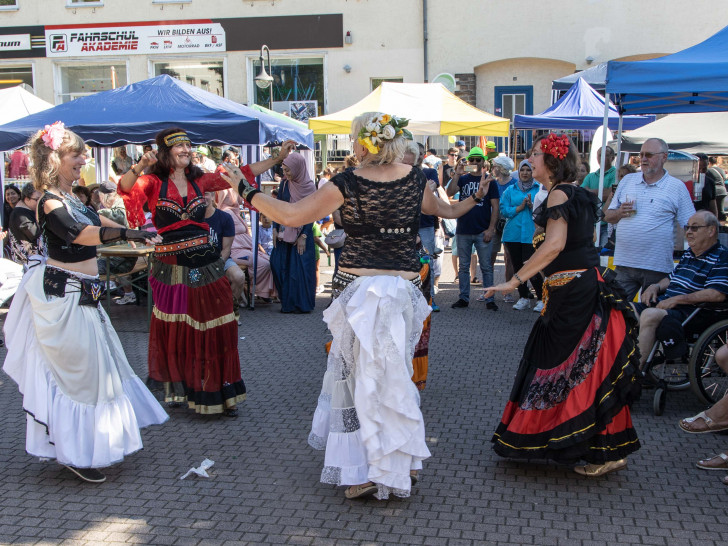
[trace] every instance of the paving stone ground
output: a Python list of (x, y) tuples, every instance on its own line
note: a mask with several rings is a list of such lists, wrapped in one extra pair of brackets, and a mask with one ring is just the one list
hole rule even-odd
[[(458, 294), (448, 254), (437, 300), (443, 310), (433, 317), (428, 384), (421, 398), (431, 456), (426, 462), (420, 481), (410, 499), (351, 501), (344, 498), (343, 489), (318, 483), (324, 455), (305, 443), (325, 367), (324, 343), (329, 338), (321, 318), (329, 293), (318, 297), (316, 310), (309, 315), (282, 315), (276, 305), (263, 305), (243, 313), (239, 344), (243, 374), (249, 393), (237, 419), (199, 416), (188, 410), (174, 409), (167, 424), (143, 430), (144, 449), (106, 471), (109, 481), (100, 485), (84, 484), (54, 462), (40, 462), (24, 453), (24, 416), (16, 384), (0, 372), (0, 544), (107, 544), (385, 544), (461, 545), (480, 544), (615, 544), (706, 545), (727, 543), (725, 486), (720, 483), (723, 473), (697, 470), (694, 461), (728, 447), (728, 436), (681, 433), (676, 421), (703, 409), (690, 392), (670, 393), (664, 416), (654, 417), (650, 391), (633, 407), (633, 417), (644, 448), (630, 458), (628, 470), (591, 480), (577, 476), (568, 468), (553, 464), (531, 465), (500, 459), (492, 452), (489, 441), (505, 404), (522, 348), (536, 314), (503, 306), (495, 313), (474, 301), (480, 285), (474, 285), (469, 309), (450, 309)], [(132, 365), (141, 378), (146, 378), (147, 324), (143, 307), (115, 306), (110, 314)], [(215, 462), (209, 479), (178, 477), (207, 457)]]

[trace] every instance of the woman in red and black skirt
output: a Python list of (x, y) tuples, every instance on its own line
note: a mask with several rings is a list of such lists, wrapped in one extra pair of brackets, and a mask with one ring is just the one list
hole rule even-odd
[[(159, 150), (147, 152), (120, 180), (119, 194), (124, 198), (130, 225), (141, 225), (144, 221), (142, 206), (145, 202), (152, 214), (152, 221), (164, 241), (155, 247), (150, 280), (154, 301), (149, 343), (149, 378), (165, 385), (165, 401), (174, 405), (185, 402), (198, 413), (237, 416), (236, 404), (245, 400), (246, 390), (242, 379), (237, 345), (238, 331), (230, 285), (224, 274), (224, 265), (214, 244), (209, 241), (209, 227), (204, 222), (205, 204), (204, 193), (230, 188), (229, 184), (217, 173), (205, 173), (198, 167), (190, 164), (191, 141), (183, 129), (171, 128), (159, 133), (155, 139)], [(279, 160), (271, 159), (242, 168), (256, 175), (272, 167)], [(149, 166), (152, 174), (141, 175)]]
[(641, 447), (631, 421), (629, 406), (639, 394), (636, 319), (632, 311), (600, 274), (597, 250), (593, 245), (594, 224), (599, 220), (599, 202), (591, 193), (570, 183), (576, 178), (578, 161), (575, 147), (568, 137), (551, 134), (536, 141), (529, 161), (533, 170), (533, 177), (550, 189), (548, 199), (535, 214), (536, 223), (546, 228), (545, 239), (534, 254), (510, 281), (487, 289), (486, 298), (494, 292), (509, 292), (542, 270), (547, 278), (544, 283), (544, 308), (528, 339), (511, 394), (500, 423), (492, 439), (494, 450), (501, 456), (518, 459), (549, 459), (568, 464), (586, 461), (573, 469), (583, 476), (598, 476), (627, 467), (626, 457)]

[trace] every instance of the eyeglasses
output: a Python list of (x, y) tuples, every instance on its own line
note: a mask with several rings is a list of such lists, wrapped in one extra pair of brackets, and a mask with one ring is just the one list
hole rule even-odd
[(470, 158), (469, 157), (468, 162), (473, 163), (479, 163), (483, 162), (483, 158), (473, 157), (475, 158)]
[(668, 152), (640, 152), (640, 155), (639, 153), (640, 158), (645, 158), (650, 159), (655, 156), (658, 155), (662, 154), (666, 154)]
[(684, 225), (683, 227), (686, 232), (690, 232), (692, 231), (696, 232), (701, 228), (709, 227), (706, 225)]

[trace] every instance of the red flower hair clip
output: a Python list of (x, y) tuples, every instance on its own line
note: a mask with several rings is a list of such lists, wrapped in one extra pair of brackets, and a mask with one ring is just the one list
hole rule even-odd
[(567, 135), (563, 135), (559, 136), (551, 132), (545, 139), (541, 140), (541, 151), (555, 157), (560, 160), (564, 159), (568, 153), (571, 142)]

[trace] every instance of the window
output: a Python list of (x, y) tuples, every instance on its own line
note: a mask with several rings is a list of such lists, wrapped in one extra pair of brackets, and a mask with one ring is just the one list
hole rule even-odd
[(119, 62), (114, 64), (89, 64), (81, 66), (59, 66), (58, 76), (60, 80), (56, 86), (60, 91), (57, 95), (57, 104), (64, 103), (79, 97), (89, 95), (101, 91), (111, 90), (128, 84), (126, 63)]
[(371, 78), (371, 90), (374, 91), (378, 87), (384, 82), (403, 83), (403, 78)]
[(187, 60), (178, 60), (167, 62), (154, 62), (154, 76), (158, 76), (163, 74), (167, 74), (182, 81), (220, 96), (225, 96), (224, 65), (223, 60), (210, 60), (191, 59)]
[[(271, 75), (274, 79), (272, 86), (262, 89), (253, 84), (253, 103), (268, 108), (271, 89), (273, 94), (274, 110), (281, 110), (289, 113), (293, 102), (305, 106), (309, 117), (313, 112), (307, 110), (314, 108), (317, 116), (323, 114), (325, 96), (324, 89), (324, 60), (321, 56), (317, 58), (271, 58)], [(250, 77), (252, 81), (260, 72), (260, 59), (256, 59), (252, 62), (253, 67)], [(315, 107), (311, 101), (316, 101)], [(276, 103), (286, 103), (277, 105)]]
[(0, 10), (16, 10), (19, 8), (18, 3), (19, 0), (0, 0)]
[(0, 89), (4, 89), (9, 87), (13, 87), (21, 84), (25, 84), (33, 88), (33, 79), (32, 66), (28, 65), (18, 65), (16, 66), (12, 66), (0, 67)]
[(67, 0), (66, 7), (70, 8), (77, 7), (90, 7), (103, 6), (104, 4), (103, 0)]

